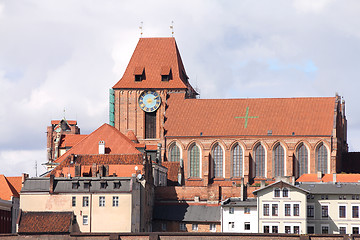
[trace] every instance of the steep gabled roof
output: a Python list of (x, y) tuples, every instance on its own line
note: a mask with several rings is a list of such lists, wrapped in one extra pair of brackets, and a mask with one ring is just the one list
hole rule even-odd
[(260, 192), (263, 191), (265, 189), (275, 187), (280, 187), (280, 188), (284, 187), (293, 188), (297, 189), (306, 193), (310, 193), (308, 191), (300, 187), (298, 187), (288, 183), (281, 180), (279, 181), (278, 181), (262, 188), (257, 190), (253, 191), (253, 194), (257, 195), (259, 191)]
[[(155, 89), (187, 89), (189, 85), (188, 83), (186, 74), (177, 45), (174, 38), (140, 38), (135, 50), (125, 71), (123, 77), (112, 87), (115, 89), (146, 89), (150, 88)], [(161, 76), (166, 70), (171, 71), (172, 79), (168, 81), (162, 81)], [(145, 79), (136, 83), (134, 75), (139, 75), (143, 72)]]
[(22, 181), (22, 177), (11, 177), (10, 181), (8, 178), (1, 174), (0, 177), (0, 199), (9, 201), (13, 197), (19, 197), (19, 192), (21, 189)]
[(105, 141), (105, 154), (140, 154), (140, 152), (135, 148), (135, 144), (117, 129), (107, 124), (103, 124), (103, 125), (80, 141), (68, 151), (59, 158), (54, 161), (60, 163), (67, 158), (70, 154), (84, 154), (82, 155), (91, 154), (99, 154), (99, 141)]
[(168, 108), (165, 115), (167, 119), (165, 123), (166, 137), (177, 137), (186, 136), (190, 137), (203, 136), (256, 136), (273, 135), (300, 136), (304, 135), (309, 136), (331, 136), (334, 123), (334, 112), (336, 101), (336, 97), (319, 97), (297, 98), (267, 98), (245, 99), (185, 99), (184, 94), (180, 93), (169, 93), (170, 97), (167, 100)]

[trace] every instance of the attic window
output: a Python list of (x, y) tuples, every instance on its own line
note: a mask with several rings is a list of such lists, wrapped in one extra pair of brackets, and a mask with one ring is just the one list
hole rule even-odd
[(142, 81), (144, 78), (144, 67), (135, 67), (134, 71), (135, 81), (138, 82)]
[(84, 181), (84, 189), (89, 189), (90, 187), (90, 181)]
[(114, 189), (119, 189), (121, 185), (120, 182), (121, 181), (117, 181), (115, 182), (114, 183)]
[(100, 183), (100, 188), (102, 189), (106, 189), (107, 185), (107, 182), (105, 181), (101, 182)]
[(73, 181), (72, 184), (72, 189), (78, 189), (79, 184), (78, 181)]
[(161, 76), (161, 80), (164, 81), (169, 81), (171, 78), (171, 68), (168, 66), (164, 66), (162, 67), (161, 68), (161, 73), (160, 71)]

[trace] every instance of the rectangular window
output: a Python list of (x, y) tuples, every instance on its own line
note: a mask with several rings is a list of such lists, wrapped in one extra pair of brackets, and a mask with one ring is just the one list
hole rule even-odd
[(162, 223), (161, 226), (162, 231), (166, 231), (167, 229), (167, 224), (166, 223)]
[(235, 226), (234, 222), (229, 222), (228, 225), (228, 230), (232, 230), (231, 231), (235, 228)]
[(244, 210), (245, 215), (246, 214), (250, 214), (250, 208), (249, 207), (245, 207)]
[(113, 205), (112, 203), (113, 207), (118, 207), (119, 203), (119, 197), (117, 196), (113, 196)]
[(289, 234), (290, 232), (291, 234), (291, 226), (285, 226), (285, 233)]
[(116, 182), (114, 182), (114, 189), (119, 189), (120, 187), (120, 181)]
[(89, 189), (90, 187), (90, 182), (84, 182), (84, 189)]
[(300, 229), (299, 231), (300, 227), (298, 226), (294, 226), (293, 229), (293, 233), (295, 234), (299, 234), (300, 233)]
[(322, 209), (322, 218), (328, 218), (328, 206), (324, 206), (323, 204)]
[(211, 223), (210, 226), (210, 231), (212, 232), (216, 232), (216, 224), (215, 223)]
[(135, 75), (135, 80), (136, 82), (140, 82), (142, 79), (142, 75)]
[(314, 234), (315, 233), (315, 229), (314, 226), (308, 226), (307, 229), (307, 233), (310, 234)]
[(244, 230), (250, 230), (250, 222), (245, 222), (244, 226)]
[(291, 205), (289, 204), (285, 204), (285, 216), (291, 216)]
[(164, 81), (169, 81), (169, 75), (161, 75), (161, 80)]
[(293, 212), (294, 216), (299, 216), (299, 204), (294, 204), (293, 207)]
[(342, 234), (346, 234), (346, 227), (340, 227), (339, 229), (339, 233)]
[(99, 207), (104, 207), (105, 205), (105, 196), (100, 196), (99, 199)]
[(308, 205), (307, 208), (307, 217), (314, 217), (314, 205)]
[(156, 111), (154, 112), (145, 112), (145, 138), (148, 139), (156, 138)]
[(278, 204), (272, 204), (272, 216), (278, 216)]
[(180, 231), (186, 231), (187, 230), (186, 225), (185, 223), (180, 223)]
[(83, 225), (88, 225), (88, 216), (87, 215), (83, 215)]
[(89, 197), (85, 196), (83, 198), (83, 207), (88, 207), (89, 205)]
[(274, 191), (274, 197), (280, 197), (280, 189), (276, 188)]
[(352, 227), (352, 234), (359, 234), (359, 227)]
[(198, 231), (198, 224), (192, 224), (192, 231)]
[(263, 207), (263, 215), (265, 216), (269, 216), (269, 204), (264, 204)]
[(324, 234), (328, 234), (329, 232), (329, 226), (321, 226), (321, 233)]
[(76, 205), (76, 196), (72, 196), (72, 207), (75, 207)]
[(229, 214), (234, 214), (234, 209), (235, 208), (231, 207), (229, 209)]
[(270, 231), (270, 230), (269, 226), (264, 226), (264, 233), (269, 233)]
[(352, 218), (359, 218), (359, 206), (352, 206)]
[(72, 182), (72, 189), (78, 189), (79, 184), (78, 184), (77, 180), (76, 182)]
[(339, 218), (346, 218), (346, 206), (339, 206)]
[(101, 182), (100, 185), (101, 190), (102, 189), (106, 189), (107, 185), (107, 183), (105, 182)]
[(272, 233), (278, 233), (278, 226), (272, 226)]
[(289, 189), (285, 188), (283, 190), (283, 197), (288, 197), (288, 190)]

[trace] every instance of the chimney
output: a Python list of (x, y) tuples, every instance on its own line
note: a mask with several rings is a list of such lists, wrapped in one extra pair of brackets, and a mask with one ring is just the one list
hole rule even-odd
[(97, 167), (96, 163), (93, 163), (92, 167), (91, 168), (92, 173), (92, 177), (96, 177), (97, 171)]
[(241, 201), (244, 201), (245, 200), (244, 191), (244, 178), (241, 178), (241, 186), (240, 190), (241, 194)]
[(52, 173), (50, 176), (50, 181), (49, 192), (51, 195), (54, 191), (54, 179), (55, 177)]
[(100, 140), (99, 143), (99, 154), (105, 154), (105, 141), (104, 140)]
[(333, 183), (336, 183), (337, 181), (337, 174), (335, 173), (333, 173)]
[(260, 180), (260, 187), (263, 188), (264, 188), (266, 184), (265, 185), (266, 181), (267, 180)]
[(317, 179), (320, 180), (322, 179), (322, 173), (323, 172), (319, 171), (317, 173)]

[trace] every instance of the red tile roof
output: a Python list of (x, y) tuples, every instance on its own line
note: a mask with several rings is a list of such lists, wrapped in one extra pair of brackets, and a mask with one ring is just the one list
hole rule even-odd
[[(69, 125), (77, 125), (77, 121), (75, 120), (66, 120)], [(60, 123), (61, 120), (52, 120), (51, 123), (52, 125), (56, 125)]]
[(180, 162), (173, 162), (165, 161), (167, 162), (162, 162), (162, 165), (166, 167), (168, 170), (167, 174), (168, 178), (168, 185), (177, 185), (178, 181), (178, 173), (180, 166)]
[[(268, 135), (268, 131), (271, 130), (273, 135), (300, 135), (331, 136), (334, 122), (334, 110), (336, 101), (335, 97), (284, 98), (233, 99), (185, 99), (183, 93), (171, 93), (167, 101), (169, 107), (166, 111), (167, 122), (165, 122), (166, 136), (229, 136)], [(248, 116), (247, 123), (245, 118), (246, 114)]]
[(5, 177), (4, 175), (0, 175), (0, 199), (9, 201), (13, 197), (19, 197), (19, 193), (21, 189), (22, 183), (22, 177)]
[[(333, 182), (334, 178), (334, 175), (332, 174), (323, 174), (322, 178), (320, 179), (317, 178), (317, 174), (303, 174), (303, 175), (299, 177), (296, 181), (299, 182)], [(358, 183), (360, 180), (360, 174), (336, 174), (336, 182), (340, 182), (344, 183), (348, 182), (349, 183)]]
[(146, 150), (156, 151), (158, 149), (157, 145), (153, 145), (147, 144), (146, 146)]
[(60, 145), (61, 148), (70, 147), (74, 146), (75, 145), (89, 135), (72, 134), (65, 134), (61, 136)]
[(62, 156), (55, 160), (55, 162), (60, 163), (67, 158), (70, 154), (81, 154), (85, 155), (97, 154), (99, 153), (99, 141), (105, 141), (105, 153), (110, 154), (140, 154), (140, 152), (135, 148), (135, 144), (130, 140), (123, 134), (115, 128), (107, 124), (103, 124), (103, 125), (80, 141), (64, 154)]
[(73, 212), (22, 212), (21, 216), (20, 221), (18, 232), (23, 234), (26, 233), (70, 233), (71, 231), (72, 220), (73, 216)]
[[(132, 56), (123, 76), (112, 88), (119, 89), (129, 88), (144, 89), (152, 88), (153, 89), (186, 89), (190, 86), (187, 81), (186, 73), (174, 38), (140, 38), (140, 39)], [(165, 72), (163, 71), (165, 66), (165, 71), (172, 69), (172, 79), (168, 81), (161, 81), (161, 74)], [(144, 69), (145, 75), (145, 79), (139, 82), (135, 82), (134, 74), (141, 74), (143, 68)]]

